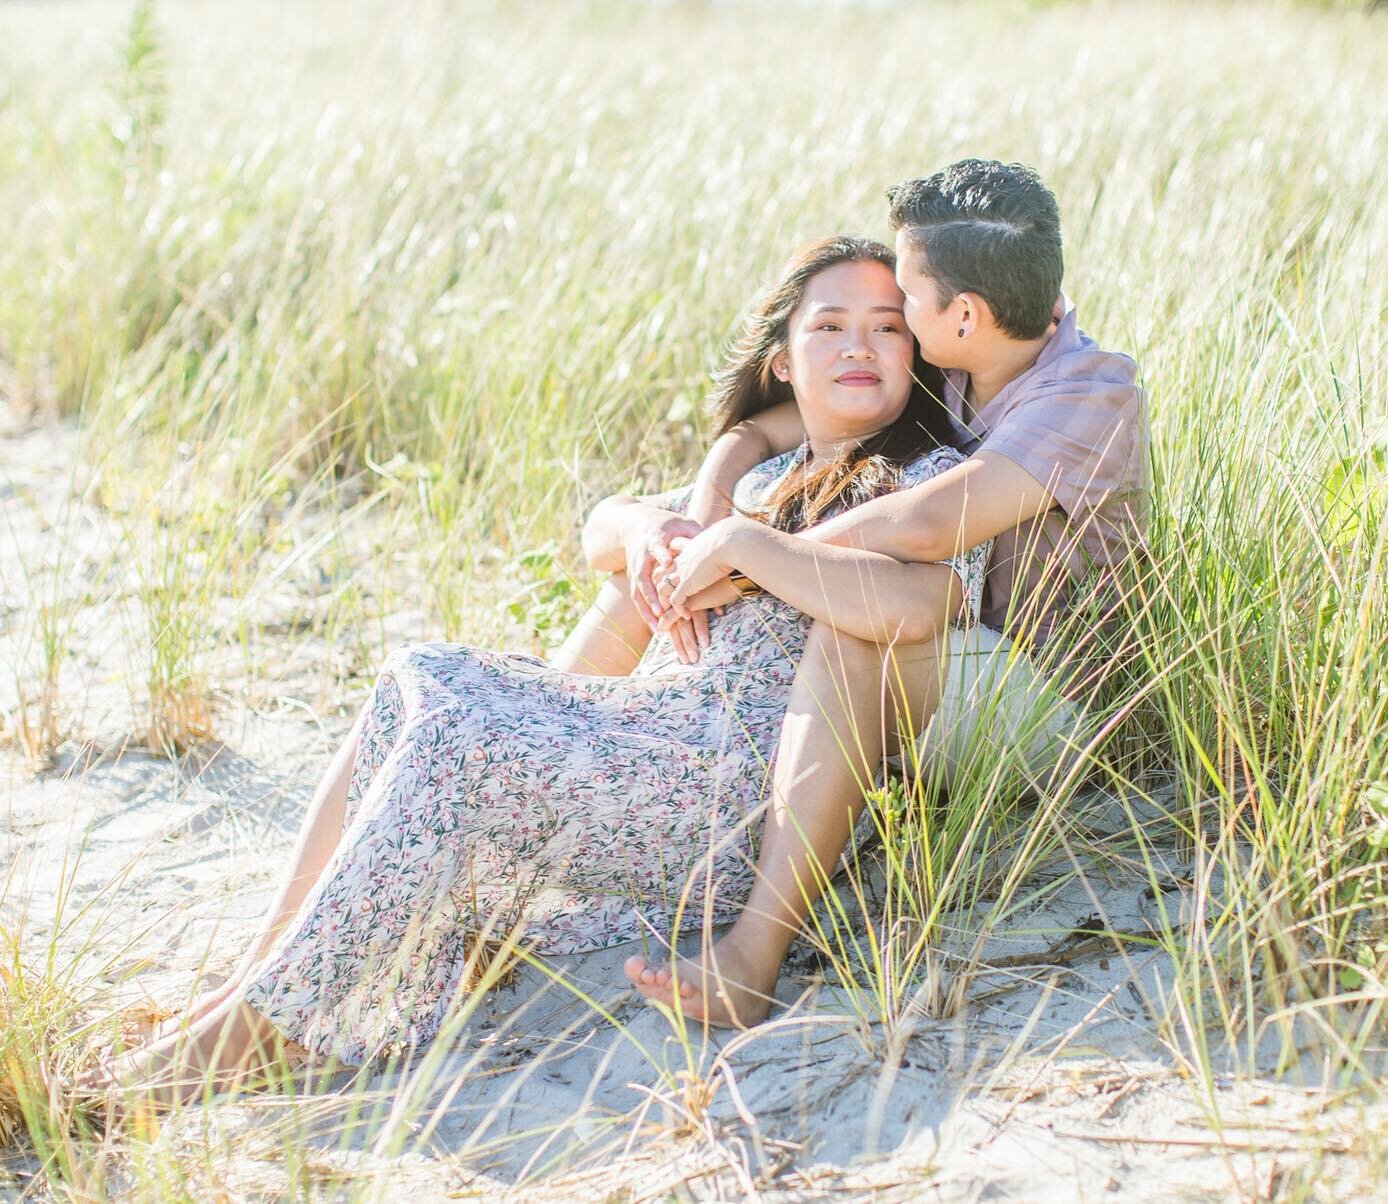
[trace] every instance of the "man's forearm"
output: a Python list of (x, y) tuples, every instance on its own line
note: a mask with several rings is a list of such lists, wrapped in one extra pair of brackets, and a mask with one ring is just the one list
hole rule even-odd
[(969, 548), (1034, 519), (1056, 503), (1045, 487), (1024, 467), (1005, 456), (981, 449), (966, 461), (928, 479), (860, 504), (819, 524), (805, 534), (814, 541), (842, 546), (865, 547), (908, 561), (940, 561), (959, 555)]
[(822, 619), (847, 634), (874, 641), (899, 640), (910, 643), (928, 640), (952, 618), (964, 593), (953, 569), (939, 564), (905, 563), (879, 552), (832, 544), (816, 545), (803, 537), (734, 518), (729, 522), (750, 524), (728, 537), (726, 559), (768, 591), (812, 617)]
[(904, 489), (859, 504), (804, 531), (803, 537), (813, 542), (845, 548), (868, 549), (898, 561), (919, 562), (942, 560), (957, 554), (954, 537), (941, 537), (931, 515), (928, 501), (914, 495), (915, 489)]

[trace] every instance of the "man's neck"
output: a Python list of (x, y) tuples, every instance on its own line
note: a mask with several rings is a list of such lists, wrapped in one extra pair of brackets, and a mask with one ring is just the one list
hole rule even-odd
[(1035, 339), (1022, 341), (999, 337), (995, 345), (984, 358), (987, 365), (976, 370), (969, 370), (968, 401), (975, 414), (994, 399), (1011, 381), (1031, 367), (1054, 332), (1053, 327), (1043, 335)]

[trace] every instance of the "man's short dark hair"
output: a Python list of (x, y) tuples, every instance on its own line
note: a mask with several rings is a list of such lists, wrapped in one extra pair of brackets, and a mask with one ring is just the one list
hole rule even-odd
[(911, 247), (924, 254), (928, 272), (938, 280), (942, 307), (962, 292), (973, 292), (986, 300), (1000, 329), (1016, 339), (1035, 339), (1046, 332), (1062, 284), (1063, 260), (1059, 211), (1055, 196), (1030, 167), (991, 160), (965, 159), (927, 177), (901, 183), (887, 190), (892, 230), (906, 229)]

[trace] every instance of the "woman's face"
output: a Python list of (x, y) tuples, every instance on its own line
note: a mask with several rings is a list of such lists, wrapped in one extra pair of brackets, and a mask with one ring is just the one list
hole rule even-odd
[(891, 269), (875, 261), (839, 263), (816, 274), (808, 283), (801, 301), (790, 318), (788, 348), (773, 360), (773, 371), (792, 385), (807, 435), (814, 440), (830, 441), (866, 437), (892, 424), (905, 408), (911, 391), (914, 342), (903, 315), (903, 297)]

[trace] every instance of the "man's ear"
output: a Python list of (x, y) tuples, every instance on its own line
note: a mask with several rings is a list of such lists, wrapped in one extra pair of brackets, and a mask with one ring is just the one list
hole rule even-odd
[(965, 292), (957, 295), (953, 303), (962, 337), (967, 337), (980, 329), (992, 329), (996, 324), (991, 308), (983, 297), (974, 292)]

